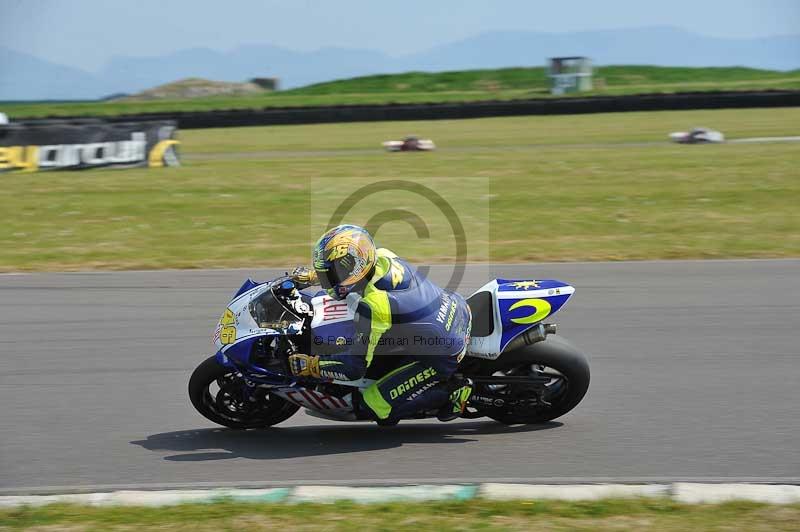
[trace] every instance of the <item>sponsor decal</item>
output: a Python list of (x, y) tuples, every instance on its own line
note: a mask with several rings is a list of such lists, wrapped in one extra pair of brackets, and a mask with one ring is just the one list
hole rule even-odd
[(426, 384), (421, 388), (417, 390), (408, 396), (406, 400), (411, 401), (415, 399), (429, 389), (438, 384), (438, 381), (434, 382), (430, 382)]
[(323, 321), (339, 320), (347, 318), (348, 314), (347, 301), (337, 301), (332, 298), (326, 297), (323, 301)]
[(321, 370), (320, 374), (322, 377), (334, 380), (347, 381), (351, 380), (347, 376), (340, 372), (325, 370)]
[(389, 394), (391, 399), (395, 399), (407, 392), (413, 390), (418, 385), (437, 375), (437, 372), (432, 368), (426, 368), (391, 390)]
[(451, 296), (448, 292), (443, 292), (441, 298), (441, 303), (439, 308), (437, 314), (436, 320), (440, 323), (444, 324), (447, 318), (448, 314), (448, 310), (450, 307), (456, 305)]
[(456, 313), (457, 305), (453, 300), (450, 306), (450, 310), (448, 316), (445, 326), (446, 331), (450, 331)]
[(527, 308), (531, 309), (531, 313), (525, 316), (513, 318), (510, 318), (510, 322), (518, 324), (531, 324), (540, 321), (549, 315), (551, 310), (551, 305), (546, 299), (529, 298), (520, 300), (511, 305), (508, 310), (511, 311), (521, 308)]
[(494, 398), (488, 397), (472, 394), (470, 398), (470, 402), (475, 402), (482, 403), (488, 405), (498, 406), (499, 407), (505, 405), (505, 400), (498, 398)]
[(20, 171), (25, 172), (54, 169), (80, 169), (100, 167), (123, 167), (144, 166), (157, 167), (178, 165), (179, 161), (176, 149), (180, 142), (172, 138), (176, 129), (174, 122), (146, 122), (131, 124), (119, 124), (99, 122), (81, 123), (66, 122), (43, 125), (20, 124), (2, 127), (0, 138), (0, 172)]
[(320, 368), (320, 376), (327, 379), (338, 380), (350, 380), (345, 374), (335, 369), (331, 369), (331, 366), (336, 366), (340, 367), (343, 366), (343, 363), (338, 361), (332, 360), (322, 360), (319, 362)]
[(278, 390), (286, 399), (300, 406), (314, 410), (338, 410), (350, 407), (344, 399), (305, 388), (291, 388)]

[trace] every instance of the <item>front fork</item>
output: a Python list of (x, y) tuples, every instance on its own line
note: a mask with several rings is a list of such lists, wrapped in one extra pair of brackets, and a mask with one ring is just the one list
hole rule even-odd
[(242, 398), (245, 402), (254, 406), (261, 400), (257, 393), (262, 384), (252, 380), (234, 364), (232, 360), (228, 357), (220, 350), (215, 355), (215, 359), (218, 364), (236, 373), (242, 380), (239, 390), (241, 394)]

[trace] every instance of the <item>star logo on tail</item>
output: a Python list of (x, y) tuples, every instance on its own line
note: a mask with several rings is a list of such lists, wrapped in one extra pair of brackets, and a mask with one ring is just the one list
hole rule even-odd
[(531, 281), (520, 281), (512, 283), (512, 284), (516, 289), (520, 289), (539, 288), (540, 286), (537, 281), (533, 280)]

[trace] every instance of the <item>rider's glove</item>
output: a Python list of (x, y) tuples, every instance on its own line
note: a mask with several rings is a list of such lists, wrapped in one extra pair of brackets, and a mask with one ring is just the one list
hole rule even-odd
[(298, 266), (291, 272), (291, 276), (294, 281), (300, 285), (310, 286), (318, 283), (318, 277), (316, 272), (314, 269), (310, 269), (304, 266)]
[(289, 365), (292, 374), (299, 377), (307, 377), (320, 378), (319, 356), (308, 355), (304, 354), (293, 354), (288, 357)]

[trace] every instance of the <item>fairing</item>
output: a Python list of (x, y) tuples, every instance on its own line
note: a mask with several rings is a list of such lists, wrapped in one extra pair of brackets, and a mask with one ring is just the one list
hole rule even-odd
[(475, 293), (486, 292), (491, 294), (493, 302), (492, 308), (494, 325), (491, 334), (484, 336), (472, 336), (469, 351), (469, 355), (484, 358), (496, 358), (513, 339), (558, 311), (576, 290), (568, 284), (557, 280), (519, 280), (497, 279), (486, 284)]

